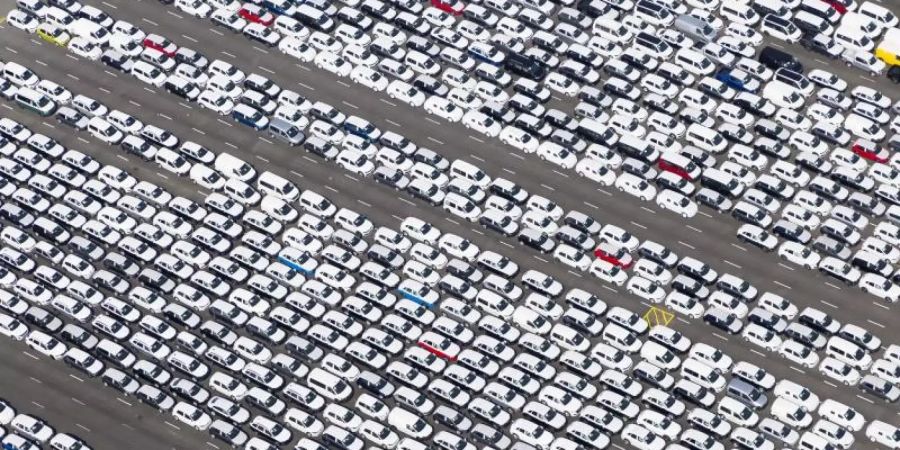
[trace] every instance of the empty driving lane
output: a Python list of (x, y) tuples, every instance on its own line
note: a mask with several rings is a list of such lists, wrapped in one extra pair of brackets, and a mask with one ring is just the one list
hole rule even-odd
[[(271, 170), (295, 182), (302, 188), (311, 188), (326, 195), (338, 205), (352, 208), (371, 217), (377, 224), (396, 227), (403, 216), (413, 215), (432, 222), (444, 231), (453, 232), (469, 238), (483, 249), (491, 249), (507, 255), (524, 269), (534, 268), (548, 273), (563, 282), (567, 288), (581, 287), (596, 293), (612, 305), (620, 305), (641, 313), (646, 307), (623, 293), (621, 288), (603, 286), (592, 278), (570, 272), (527, 249), (520, 248), (512, 239), (498, 239), (492, 234), (487, 235), (471, 225), (451, 219), (440, 209), (409, 201), (404, 195), (370, 181), (357, 180), (347, 176), (335, 166), (306, 156), (299, 150), (271, 144), (245, 127), (221, 123), (214, 114), (182, 107), (170, 96), (153, 94), (137, 87), (141, 85), (135, 80), (123, 77), (107, 80), (94, 73), (86, 72), (74, 79), (56, 78), (75, 92), (92, 95), (112, 108), (119, 108), (146, 122), (153, 121), (168, 128), (181, 138), (193, 140), (217, 151), (232, 151), (253, 164), (260, 170)], [(10, 107), (1, 112), (59, 140), (65, 145), (91, 154), (106, 162), (111, 162), (132, 171), (135, 175), (167, 187), (178, 186), (173, 191), (197, 200), (202, 199), (200, 192), (186, 180), (160, 172), (155, 166), (138, 161), (134, 156), (124, 156), (118, 148), (97, 143), (84, 133), (74, 134), (62, 125), (55, 125), (37, 116)], [(697, 321), (690, 322), (679, 320), (671, 324), (693, 339), (716, 345), (737, 359), (750, 361), (768, 369), (777, 377), (793, 379), (808, 386), (823, 386), (822, 378), (814, 371), (792, 368), (771, 354), (747, 349), (738, 338), (714, 335), (711, 328)], [(854, 388), (836, 390), (831, 396), (857, 408), (869, 418), (893, 418), (895, 413), (881, 405), (871, 405), (857, 397), (859, 391)], [(54, 62), (61, 59), (51, 59), (48, 67), (37, 71), (42, 75), (96, 67), (83, 63), (77, 67), (56, 67)], [(126, 95), (105, 94), (100, 88)]]
[(61, 361), (54, 361), (35, 352), (22, 343), (6, 340), (0, 350), (0, 395), (10, 401), (19, 412), (30, 412), (46, 420), (59, 432), (70, 432), (82, 438), (95, 449), (121, 449), (166, 450), (173, 449), (194, 450), (206, 447), (207, 438), (205, 433), (196, 432), (174, 424), (174, 420), (167, 414), (161, 414), (141, 404), (134, 397), (126, 397), (117, 391), (102, 385), (99, 380), (90, 378), (65, 366)]
[[(531, 157), (521, 159), (508, 155), (515, 150), (490, 140), (483, 144), (442, 135), (445, 145), (431, 146), (451, 159), (462, 158), (480, 165), (493, 177), (502, 176), (514, 180), (531, 192), (547, 196), (568, 210), (580, 210), (593, 215), (602, 222), (620, 225), (643, 238), (659, 241), (680, 254), (694, 256), (713, 265), (717, 270), (735, 272), (761, 289), (784, 295), (802, 306), (813, 306), (835, 314), (841, 320), (863, 325), (891, 307), (848, 286), (842, 287), (823, 279), (817, 273), (780, 263), (774, 255), (765, 255), (754, 248), (736, 244), (734, 234), (738, 223), (729, 217), (698, 216), (688, 221), (626, 195), (615, 194), (588, 181), (553, 171), (551, 167)], [(324, 100), (340, 107), (339, 97), (352, 99), (361, 111), (345, 110), (349, 114), (358, 114), (372, 120), (384, 129), (396, 130), (423, 145), (430, 145), (425, 135), (432, 132), (455, 133), (453, 126), (437, 127), (421, 120), (417, 111), (401, 107), (386, 110), (378, 95), (358, 86), (342, 87), (329, 75), (315, 70), (308, 72), (297, 69), (285, 55), (259, 53), (241, 36), (212, 37), (193, 46), (202, 50), (222, 45), (237, 56), (231, 62), (246, 70), (253, 70), (264, 63), (274, 74), (263, 73), (286, 88), (298, 89), (315, 100)], [(5, 58), (27, 63), (36, 60), (35, 71), (58, 74), (57, 81), (67, 82), (89, 81), (97, 86), (91, 95), (106, 103), (124, 93), (129, 99), (120, 109), (139, 114), (143, 105), (152, 104), (161, 115), (155, 119), (160, 126), (169, 127), (174, 112), (185, 112), (191, 120), (214, 116), (175, 97), (153, 89), (127, 75), (114, 73), (99, 63), (79, 60), (28, 35), (8, 28), (2, 31), (6, 45), (0, 52)], [(206, 130), (206, 123), (213, 127), (231, 129), (223, 151), (239, 152), (238, 145), (258, 138), (254, 132), (225, 120), (194, 123), (193, 128)], [(174, 39), (191, 29), (203, 31), (194, 20), (169, 18), (158, 31)], [(165, 14), (165, 6), (145, 1), (128, 10), (126, 19), (137, 21), (142, 14)], [(320, 85), (316, 91), (304, 92), (298, 83)], [(120, 9), (113, 12), (120, 16), (127, 11)], [(157, 27), (141, 24), (152, 31)], [(369, 112), (362, 111), (366, 104)]]

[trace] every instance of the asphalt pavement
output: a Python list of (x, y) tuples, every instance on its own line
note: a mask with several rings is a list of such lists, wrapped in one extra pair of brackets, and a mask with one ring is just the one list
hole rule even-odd
[[(188, 17), (155, 1), (88, 0), (116, 17), (129, 21), (149, 32), (156, 32), (182, 45), (206, 52), (207, 57), (222, 59), (249, 73), (254, 71), (273, 80), (284, 88), (296, 90), (310, 99), (324, 101), (344, 111), (368, 119), (382, 129), (396, 131), (422, 146), (430, 147), (450, 159), (465, 159), (484, 169), (490, 176), (510, 178), (530, 192), (546, 196), (567, 210), (578, 210), (592, 215), (602, 223), (615, 223), (643, 239), (656, 240), (680, 254), (693, 256), (712, 265), (720, 272), (730, 272), (742, 277), (760, 289), (780, 294), (801, 306), (813, 306), (834, 315), (842, 321), (870, 328), (888, 341), (900, 341), (877, 319), (895, 308), (852, 287), (845, 287), (812, 271), (797, 267), (738, 242), (734, 234), (740, 224), (729, 216), (721, 217), (708, 210), (688, 221), (657, 207), (575, 176), (493, 140), (477, 136), (459, 124), (450, 124), (423, 115), (422, 111), (391, 102), (386, 96), (335, 78), (332, 74), (296, 62), (276, 49), (265, 49), (243, 37), (213, 27), (211, 22)], [(96, 64), (87, 64), (66, 53), (66, 59), (59, 59), (64, 77), (95, 80), (102, 85), (114, 83), (113, 72), (96, 70)], [(249, 129), (230, 131), (223, 151), (255, 153), (255, 147), (247, 142), (259, 139)], [(862, 73), (841, 63), (827, 67), (853, 85), (863, 82)], [(194, 115), (198, 113), (192, 105), (180, 105), (172, 100), (160, 105), (161, 111), (168, 118), (177, 112)], [(49, 63), (45, 54), (47, 47), (26, 49), (16, 46), (26, 60), (35, 59), (38, 66)], [(798, 46), (794, 51), (808, 67), (822, 66), (813, 55)], [(114, 93), (128, 92), (137, 96), (139, 89), (155, 95), (155, 91), (138, 82), (128, 81), (128, 89)], [(878, 88), (887, 87), (885, 94), (900, 99), (900, 88), (882, 79)], [(16, 35), (5, 44), (38, 39)], [(192, 127), (208, 134), (216, 131), (196, 125)], [(127, 105), (139, 113), (139, 106)], [(164, 119), (158, 125), (168, 126)], [(140, 105), (147, 103), (135, 98)]]
[[(302, 188), (311, 188), (331, 198), (336, 204), (349, 207), (366, 214), (379, 225), (396, 226), (401, 218), (411, 214), (430, 221), (440, 228), (469, 238), (483, 249), (491, 249), (507, 255), (525, 269), (536, 268), (555, 276), (569, 288), (582, 287), (598, 294), (611, 305), (622, 305), (640, 313), (646, 307), (611, 287), (568, 271), (537, 256), (530, 250), (518, 248), (514, 241), (499, 239), (468, 224), (454, 223), (442, 210), (421, 204), (376, 183), (352, 178), (336, 167), (306, 156), (300, 150), (272, 144), (252, 131), (186, 104), (179, 104), (175, 97), (153, 91), (137, 81), (123, 75), (110, 76), (99, 63), (72, 60), (60, 49), (53, 48), (15, 30), (3, 29), (3, 45), (16, 51), (2, 50), (3, 58), (29, 64), (42, 76), (52, 78), (76, 92), (95, 97), (106, 104), (134, 115), (145, 122), (153, 122), (170, 130), (183, 139), (191, 139), (218, 151), (227, 151), (243, 157), (261, 170), (271, 170), (293, 180)], [(870, 420), (878, 418), (896, 423), (895, 410), (867, 399), (851, 388), (831, 389), (813, 372), (790, 367), (771, 355), (748, 349), (738, 340), (714, 334), (705, 324), (697, 326), (680, 318), (672, 325), (693, 339), (716, 345), (739, 360), (746, 360), (766, 368), (778, 378), (789, 378), (812, 388), (821, 395), (831, 397), (855, 407)], [(3, 103), (2, 114), (19, 120), (33, 129), (58, 139), (68, 147), (84, 151), (101, 160), (127, 169), (140, 178), (156, 182), (175, 193), (195, 199), (202, 197), (194, 185), (173, 175), (159, 173), (157, 168), (79, 134)], [(849, 304), (872, 301), (854, 289), (845, 288), (821, 299), (802, 285), (780, 290), (767, 288), (764, 265), (775, 266), (774, 261), (749, 250), (744, 256), (749, 261), (741, 268), (732, 271), (746, 277), (761, 288), (781, 292), (801, 305), (823, 299), (844, 308), (832, 311), (838, 318), (867, 326), (888, 342), (896, 342), (890, 331), (866, 323), (867, 319), (884, 317), (885, 311), (878, 308), (878, 314), (866, 314)], [(658, 238), (665, 235), (677, 239), (685, 224), (663, 213), (655, 214), (644, 211), (644, 231), (624, 224), (643, 237), (661, 240), (680, 254), (692, 254), (715, 265), (720, 271), (731, 270), (718, 259), (730, 258), (728, 239), (720, 243), (712, 231), (705, 231), (684, 242), (694, 249)], [(594, 194), (590, 197), (569, 197), (570, 188), (590, 189), (586, 184), (574, 179), (562, 178), (552, 190), (543, 193), (569, 209), (579, 209), (596, 216), (602, 221), (609, 221), (608, 211), (639, 206), (617, 195)], [(121, 420), (150, 441), (165, 443), (161, 448), (201, 448), (206, 440), (205, 436), (183, 430), (160, 434), (169, 416), (156, 420), (158, 427), (144, 432), (130, 421)], [(85, 392), (83, 386), (60, 383), (59, 393), (37, 389), (34, 399), (48, 409), (64, 411), (71, 407), (69, 397)], [(451, 158), (467, 151), (482, 156), (490, 144), (478, 145), (477, 153), (470, 146), (448, 139), (449, 144), (434, 148)], [(50, 373), (43, 364), (26, 357), (16, 377), (23, 381)], [(494, 166), (484, 163), (493, 176), (504, 176), (531, 187), (542, 183), (521, 173), (503, 174)], [(546, 177), (550, 170), (534, 161), (499, 155), (504, 161), (529, 167)], [(334, 85), (333, 80), (312, 70), (303, 77), (301, 83), (312, 83), (316, 74), (321, 77), (319, 83)], [(396, 121), (410, 112), (397, 106), (397, 113), (357, 114), (370, 118), (388, 115)], [(365, 99), (381, 103), (372, 95), (346, 91), (344, 96), (360, 103)], [(579, 198), (594, 200), (599, 209), (575, 206)], [(93, 442), (97, 427), (78, 422), (92, 431), (80, 434)], [(422, 143), (411, 128), (388, 127), (397, 130)], [(260, 54), (273, 66), (285, 56)], [(285, 87), (297, 83), (270, 74)], [(711, 226), (734, 226), (726, 220), (710, 222)], [(101, 391), (96, 395), (114, 398), (110, 391)], [(47, 418), (56, 423), (68, 423), (48, 414)], [(151, 2), (143, 3), (163, 11), (160, 6)], [(178, 439), (188, 439), (189, 445), (179, 444)], [(193, 44), (197, 48), (210, 48), (203, 44)], [(821, 284), (815, 277), (807, 283)], [(123, 16), (125, 10), (111, 12)], [(799, 269), (788, 274), (806, 273)], [(96, 408), (106, 408), (100, 402)], [(252, 49), (245, 41), (242, 46)]]

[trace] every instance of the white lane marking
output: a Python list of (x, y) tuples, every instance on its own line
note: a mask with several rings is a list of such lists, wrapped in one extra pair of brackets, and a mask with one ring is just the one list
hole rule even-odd
[(0, 106), (4, 107), (4, 108), (9, 110), (13, 110), (14, 109), (10, 106), (5, 104), (4, 104), (0, 105)]
[(239, 148), (235, 145), (229, 142), (224, 142), (224, 144), (234, 149), (238, 149)]
[(866, 80), (870, 82), (874, 82), (876, 81), (868, 77), (860, 75), (859, 78)]
[(128, 103), (136, 107), (140, 107), (142, 106), (138, 103), (132, 100), (128, 100)]
[(408, 204), (414, 207), (416, 206), (416, 204), (408, 200), (401, 197), (397, 197), (400, 201)]
[(205, 132), (201, 130), (196, 128), (192, 128), (193, 131), (199, 134), (203, 135), (207, 134)]
[(338, 192), (340, 191), (330, 186), (326, 185), (322, 186), (326, 189), (336, 193), (340, 193)]
[(743, 247), (739, 245), (732, 243), (731, 242), (731, 246), (732, 246), (740, 250), (745, 252), (747, 251), (746, 248)]
[(867, 402), (871, 404), (875, 404), (873, 403), (875, 402), (867, 398), (860, 395), (856, 395), (856, 397), (860, 398), (862, 400)]
[(6, 50), (14, 54), (18, 54), (18, 51), (7, 46), (8, 47), (4, 47)]
[(98, 90), (107, 94), (109, 94), (112, 92), (107, 89), (103, 87), (98, 87)]
[(601, 286), (606, 289), (615, 293), (619, 293), (618, 292), (616, 289), (606, 285)]
[(381, 98), (382, 99), (378, 99), (383, 103), (387, 104), (390, 106), (396, 107), (397, 106), (396, 104), (389, 101), (385, 99)]
[(294, 64), (298, 67), (306, 71), (310, 71), (312, 70), (308, 67), (304, 65), (297, 63), (299, 64)]
[(643, 210), (648, 212), (652, 214), (656, 214), (656, 212), (652, 209), (648, 208), (644, 206), (639, 207)]
[(180, 431), (180, 428), (177, 426), (167, 421), (164, 421), (164, 423), (173, 428)]
[(717, 333), (713, 332), (712, 334), (716, 337), (724, 341), (729, 341), (729, 339), (728, 338), (721, 335)]
[(741, 266), (727, 260), (724, 260), (723, 258), (723, 262), (732, 266), (738, 269), (742, 269), (742, 267)]
[(471, 229), (471, 231), (475, 233), (480, 235), (484, 235), (485, 234), (481, 231), (476, 229)]
[(142, 18), (142, 22), (143, 21), (150, 24), (154, 26), (158, 26), (158, 23), (157, 23), (146, 18)]
[(443, 218), (448, 222), (452, 223), (456, 225), (459, 225), (459, 222), (448, 217)]
[(682, 241), (678, 241), (679, 244), (688, 248), (692, 250), (695, 250), (695, 247)]
[(873, 301), (872, 303), (876, 306), (880, 307), (884, 309), (889, 310), (890, 308), (888, 306), (880, 304), (881, 303), (875, 302)]
[(231, 58), (236, 58), (235, 55), (234, 55), (230, 53), (225, 51), (221, 51), (220, 53)]
[(585, 205), (595, 209), (599, 209), (599, 207), (590, 203), (585, 201), (586, 202), (583, 202)]
[(121, 425), (124, 427), (129, 429), (130, 430), (135, 430), (135, 428), (128, 424), (122, 423)]
[(769, 44), (771, 45), (778, 48), (783, 49), (785, 48), (781, 45), (773, 42)]
[(117, 78), (118, 76), (118, 75), (110, 71), (106, 70), (103, 71), (108, 75), (113, 76), (111, 77)]
[(701, 229), (694, 227), (690, 225), (684, 225), (688, 228), (694, 231), (699, 233), (703, 233), (703, 231)]
[(212, 443), (207, 441), (206, 444), (208, 446), (215, 449), (219, 449), (219, 447)]
[(315, 91), (315, 88), (312, 87), (301, 82), (296, 83), (300, 86), (312, 91)]
[(552, 187), (545, 184), (541, 184), (540, 186), (546, 189), (551, 191), (555, 191), (555, 188)]
[(210, 28), (209, 31), (220, 36), (224, 36), (224, 32), (223, 34), (222, 32), (212, 28)]
[(178, 14), (173, 12), (174, 11), (167, 10), (166, 12), (170, 15), (179, 19), (183, 19), (183, 16), (182, 16)]
[(442, 124), (434, 119), (430, 118), (431, 117), (426, 117), (425, 120), (430, 122), (436, 125), (442, 125)]
[(269, 160), (259, 155), (255, 155), (257, 159), (258, 159), (264, 162), (265, 163), (269, 163)]
[[(289, 172), (296, 176), (303, 179), (304, 175), (292, 170)], [(370, 206), (372, 205), (367, 205)]]
[(509, 156), (510, 155), (516, 158), (521, 160), (525, 160), (525, 158), (521, 155), (511, 152), (509, 152)]
[(42, 122), (43, 125), (48, 127), (52, 129), (53, 129), (57, 128), (53, 125), (47, 122)]
[(70, 78), (75, 79), (73, 80), (79, 81), (80, 79), (76, 76), (72, 74), (68, 73), (66, 75)]
[(44, 405), (41, 404), (37, 402), (33, 401), (31, 401), (32, 404), (39, 408), (43, 409), (45, 408)]
[(84, 379), (81, 378), (75, 375), (71, 374), (69, 374), (69, 377), (74, 379), (80, 382), (84, 382)]
[(471, 139), (481, 143), (485, 143), (483, 142), (485, 141), (477, 137), (471, 135), (467, 136)]
[(841, 290), (841, 288), (829, 282), (825, 282), (824, 284), (829, 286), (835, 289), (840, 290)]
[(826, 305), (832, 308), (837, 309), (837, 306), (824, 300), (820, 300), (821, 303)]
[(316, 160), (304, 155), (304, 156), (301, 157), (304, 158), (304, 159), (315, 164), (319, 164), (320, 163)]
[(275, 74), (275, 72), (270, 69), (267, 68), (263, 66), (258, 66), (259, 69), (270, 74)]
[(565, 178), (569, 178), (569, 175), (566, 174), (558, 171), (554, 169), (553, 172)]
[(597, 191), (606, 195), (607, 196), (611, 196), (614, 195), (605, 190), (601, 189), (597, 189)]
[(121, 155), (116, 155), (116, 157), (127, 162), (129, 161), (128, 158), (125, 157)]
[(647, 229), (647, 227), (639, 223), (632, 221), (630, 223), (635, 226), (645, 230)]
[(162, 113), (158, 113), (159, 116), (165, 119), (172, 121), (173, 119), (169, 116), (166, 115)]
[(178, 102), (179, 105), (187, 109), (193, 109), (193, 107), (189, 105), (185, 104), (182, 102)]
[(220, 123), (229, 127), (233, 127), (234, 126), (230, 123), (225, 121), (220, 118), (215, 119)]
[(360, 109), (355, 105), (345, 101), (342, 101), (343, 104), (354, 109)]
[(506, 242), (502, 241), (497, 241), (501, 244), (510, 248), (515, 248), (514, 246)]
[(699, 214), (708, 218), (712, 218), (712, 216), (702, 211), (698, 211), (698, 215)]
[(165, 175), (160, 173), (161, 172), (156, 172), (156, 175), (160, 177), (161, 178), (168, 180), (168, 176)]
[(348, 174), (343, 174), (345, 177), (356, 182), (360, 181), (356, 178)]
[(90, 144), (90, 142), (80, 136), (76, 139), (83, 143), (88, 144)]
[(440, 145), (444, 145), (444, 142), (429, 136), (427, 139)]
[(505, 168), (502, 168), (500, 169), (512, 175), (514, 175), (517, 173), (513, 171)]
[(837, 388), (838, 386), (826, 380), (823, 380), (823, 384), (824, 383), (834, 388)]
[(778, 285), (784, 288), (791, 290), (792, 288), (788, 285), (776, 280), (773, 280), (773, 283)]
[(569, 273), (579, 278), (583, 278), (583, 276), (582, 275), (571, 270), (568, 270), (568, 274)]
[(765, 358), (768, 356), (764, 354), (763, 353), (758, 351), (754, 349), (750, 349), (751, 352), (761, 357)]
[(867, 322), (880, 328), (885, 328), (885, 325), (883, 325), (877, 322), (871, 320), (867, 320)]
[(156, 93), (155, 91), (147, 87), (144, 87), (143, 89), (148, 92), (155, 95)]
[(30, 353), (23, 351), (22, 353), (27, 356), (35, 360), (39, 360), (40, 358)]
[(35, 59), (35, 62), (40, 65), (46, 67), (47, 65), (46, 63), (40, 60)]
[(362, 200), (357, 199), (356, 201), (360, 204), (367, 207), (372, 207), (372, 205)]
[(102, 4), (112, 9), (117, 9), (117, 6), (116, 6), (105, 1), (101, 1)]
[(549, 263), (550, 262), (545, 259), (540, 257), (533, 255), (534, 258), (545, 263)]
[(75, 61), (78, 61), (78, 58), (70, 54), (66, 54), (67, 57)]
[(345, 87), (349, 88), (350, 86), (349, 84), (340, 80), (337, 80), (336, 83)]
[(486, 161), (482, 158), (473, 154), (470, 154), (469, 156), (474, 159), (481, 162), (485, 162)]
[(806, 372), (798, 368), (791, 366), (789, 366), (791, 369), (796, 371), (802, 374), (806, 374), (804, 373)]
[(687, 320), (681, 317), (677, 317), (677, 320), (681, 322), (686, 324), (690, 324), (691, 323)]
[(779, 262), (778, 265), (781, 266), (781, 267), (791, 271), (794, 271), (795, 269), (789, 266)]
[(77, 423), (74, 425), (89, 433), (92, 431), (88, 428), (78, 423)]
[(194, 43), (195, 43), (199, 42), (194, 38), (190, 36), (182, 34), (182, 37), (185, 39), (190, 41)]
[(29, 377), (32, 381), (38, 384), (42, 384), (43, 382), (40, 380), (34, 377)]
[(260, 136), (258, 138), (263, 141), (271, 145), (275, 144), (270, 140), (264, 137)]
[(256, 46), (251, 47), (255, 50), (265, 54), (268, 54), (269, 52), (267, 50), (260, 48)]
[(130, 407), (132, 405), (131, 403), (124, 400), (118, 397), (116, 397), (116, 400)]
[(80, 404), (82, 406), (86, 406), (86, 403), (74, 397), (70, 398), (76, 403)]

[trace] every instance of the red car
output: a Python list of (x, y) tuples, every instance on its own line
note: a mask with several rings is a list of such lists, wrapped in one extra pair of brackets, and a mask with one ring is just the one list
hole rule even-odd
[(595, 249), (594, 253), (595, 257), (613, 264), (622, 268), (623, 269), (628, 269), (634, 262), (632, 257), (625, 248), (615, 246), (605, 242), (603, 242)]
[(850, 1), (838, 0), (822, 0), (827, 4), (835, 9), (838, 13), (842, 15), (846, 13), (848, 9), (846, 8)]
[(460, 351), (460, 347), (445, 337), (433, 332), (425, 332), (420, 338), (417, 344), (420, 347), (440, 358), (453, 362), (455, 362)]
[(465, 8), (465, 6), (462, 2), (455, 0), (429, 0), (432, 6), (450, 14), (456, 16), (462, 15)]
[(876, 144), (872, 142), (864, 140), (858, 140), (852, 147), (852, 152), (865, 159), (881, 163), (887, 163), (890, 158), (890, 153)]
[(274, 15), (257, 5), (251, 4), (244, 4), (238, 12), (238, 15), (248, 21), (261, 24), (265, 26), (270, 26), (274, 21)]
[(177, 50), (177, 46), (166, 38), (156, 34), (148, 34), (143, 41), (144, 47), (156, 49), (170, 57), (174, 57)]

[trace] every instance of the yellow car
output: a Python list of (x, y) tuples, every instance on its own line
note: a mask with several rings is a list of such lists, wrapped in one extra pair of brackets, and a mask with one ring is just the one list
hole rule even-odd
[(38, 26), (36, 33), (44, 40), (50, 43), (63, 47), (67, 45), (71, 38), (71, 36), (64, 30), (55, 24), (43, 23)]

